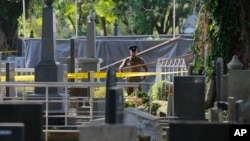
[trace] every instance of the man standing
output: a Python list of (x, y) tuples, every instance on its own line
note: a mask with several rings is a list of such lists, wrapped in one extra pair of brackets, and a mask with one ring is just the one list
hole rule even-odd
[[(147, 71), (148, 73), (148, 66), (147, 66), (142, 58), (136, 56), (137, 46), (130, 46), (129, 49), (130, 54), (130, 58), (126, 59), (125, 58), (119, 68), (120, 73), (121, 72), (125, 71), (130, 72), (141, 72), (142, 67), (146, 73)], [(145, 75), (142, 79), (140, 76), (136, 76), (134, 77), (128, 77), (126, 78), (127, 82), (140, 82), (145, 80), (146, 78), (146, 76)], [(130, 95), (134, 92), (134, 88), (132, 87), (128, 87), (127, 92), (128, 95)], [(139, 85), (138, 90), (138, 91), (142, 91), (141, 85)]]

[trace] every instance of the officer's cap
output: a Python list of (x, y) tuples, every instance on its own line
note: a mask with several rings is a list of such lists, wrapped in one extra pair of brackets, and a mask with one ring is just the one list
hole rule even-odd
[(137, 49), (137, 46), (131, 46), (130, 45), (129, 50), (134, 51), (138, 50)]

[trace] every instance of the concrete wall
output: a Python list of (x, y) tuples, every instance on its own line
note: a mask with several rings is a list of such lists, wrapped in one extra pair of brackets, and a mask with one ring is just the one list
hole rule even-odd
[[(129, 126), (134, 126), (136, 127), (138, 132), (137, 134), (140, 136), (150, 136), (151, 140), (152, 141), (162, 141), (162, 134), (161, 127), (159, 123), (159, 117), (154, 116), (145, 112), (141, 111), (137, 109), (131, 108), (128, 108), (124, 109), (124, 125)], [(104, 125), (105, 123), (105, 119), (103, 118), (100, 119), (92, 120), (89, 125), (92, 126)]]
[(163, 140), (160, 138), (162, 137), (161, 132), (161, 128), (159, 122), (159, 117), (154, 116), (145, 112), (132, 108), (126, 108), (124, 111), (124, 123), (125, 125), (129, 125), (136, 126), (138, 130), (138, 135), (142, 135), (149, 136), (151, 137), (151, 141), (159, 141)]

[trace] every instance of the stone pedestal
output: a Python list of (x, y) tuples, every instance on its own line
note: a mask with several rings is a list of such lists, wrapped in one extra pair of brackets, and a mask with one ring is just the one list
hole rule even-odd
[(82, 72), (97, 71), (97, 72), (100, 71), (100, 64), (104, 61), (100, 58), (79, 58), (78, 62), (79, 62), (81, 69)]
[[(63, 65), (58, 63), (54, 63), (40, 62), (35, 68), (35, 82), (63, 82), (63, 76), (64, 66)], [(57, 94), (62, 92), (62, 88), (49, 88), (48, 90), (49, 94)], [(35, 93), (40, 94), (44, 94), (45, 96), (46, 90), (45, 88), (41, 88), (37, 87), (36, 89), (35, 87)]]
[[(100, 70), (100, 64), (102, 61), (102, 59), (98, 58), (80, 58), (78, 61), (80, 65), (81, 69), (81, 72), (88, 72), (92, 71), (97, 72)], [(91, 97), (89, 98), (93, 100), (93, 88), (89, 87), (91, 88), (80, 88), (79, 87), (78, 92), (83, 92), (78, 94), (81, 96), (84, 97)], [(79, 103), (80, 106), (81, 107), (77, 108), (77, 110), (79, 114), (83, 111), (90, 111), (89, 107), (94, 106), (89, 104), (91, 103), (85, 103), (83, 100), (83, 104), (81, 104)], [(81, 81), (90, 82), (95, 82), (95, 79), (91, 78), (87, 78), (89, 79), (83, 80)]]

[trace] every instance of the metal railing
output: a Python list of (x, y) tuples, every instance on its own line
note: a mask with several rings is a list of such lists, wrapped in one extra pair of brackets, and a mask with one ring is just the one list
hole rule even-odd
[[(6, 98), (10, 101), (17, 102), (34, 102), (40, 103), (42, 102), (45, 106), (43, 118), (45, 118), (45, 123), (43, 126), (43, 132), (45, 132), (45, 138), (48, 139), (48, 133), (50, 130), (63, 128), (64, 129), (66, 128), (75, 129), (80, 126), (87, 125), (90, 120), (104, 117), (104, 111), (94, 111), (93, 107), (94, 103), (105, 102), (104, 99), (100, 100), (94, 100), (93, 94), (91, 94), (87, 97), (78, 96), (74, 97), (69, 95), (69, 89), (74, 88), (86, 88), (105, 87), (105, 82), (82, 82), (78, 83), (72, 82), (19, 82), (0, 82), (1, 94), (0, 101), (7, 101)], [(45, 88), (44, 99), (35, 100), (33, 99), (31, 100), (28, 98), (29, 94), (34, 93), (34, 88)], [(70, 106), (73, 102), (80, 103), (86, 102), (90, 105), (87, 107), (89, 111), (84, 112), (79, 112), (72, 110), (75, 108), (70, 108)], [(50, 114), (54, 112), (50, 110), (50, 103), (62, 103), (64, 106), (64, 114)], [(61, 99), (52, 99), (49, 93), (49, 89), (52, 87), (55, 88), (63, 88), (62, 97)], [(150, 83), (145, 83), (147, 82), (139, 83), (134, 82), (130, 83), (122, 82), (117, 82), (117, 87), (121, 89), (128, 87), (138, 87), (139, 84), (144, 85), (153, 85)], [(64, 125), (49, 125), (49, 118), (59, 118), (64, 119)], [(11, 96), (6, 97), (4, 89), (8, 87), (12, 87), (15, 88), (16, 94)], [(80, 121), (74, 121), (73, 125), (71, 119), (77, 119)], [(151, 103), (151, 98), (150, 101)]]

